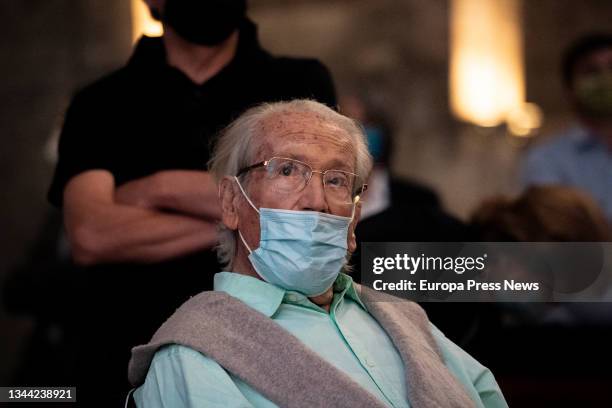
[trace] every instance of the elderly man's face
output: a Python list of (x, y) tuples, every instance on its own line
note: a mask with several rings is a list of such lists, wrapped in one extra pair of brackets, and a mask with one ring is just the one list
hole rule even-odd
[[(260, 124), (260, 134), (266, 135), (255, 143), (260, 143), (252, 164), (275, 157), (292, 158), (308, 164), (315, 170), (325, 171), (331, 169), (356, 173), (355, 151), (346, 132), (313, 114), (302, 114), (292, 113), (274, 117)], [(353, 209), (353, 205), (330, 202), (326, 197), (320, 173), (313, 173), (311, 180), (303, 190), (290, 193), (279, 193), (273, 186), (273, 181), (268, 178), (263, 168), (250, 171), (243, 184), (244, 188), (256, 207), (320, 212), (350, 217)], [(231, 210), (227, 205), (227, 197), (223, 197), (223, 222), (231, 229), (239, 229), (252, 249), (259, 247), (260, 230), (259, 215), (241, 194), (235, 182), (227, 177), (222, 188), (222, 194), (232, 182), (232, 191)], [(347, 246), (352, 253), (356, 247), (354, 233), (355, 221), (349, 227)], [(359, 207), (355, 213), (355, 220), (359, 217)]]

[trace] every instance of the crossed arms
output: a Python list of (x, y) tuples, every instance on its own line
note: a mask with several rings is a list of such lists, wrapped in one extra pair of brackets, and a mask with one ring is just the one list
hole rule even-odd
[(63, 211), (66, 229), (76, 263), (83, 265), (118, 262), (155, 263), (214, 246), (216, 242), (216, 222), (220, 217), (216, 186), (210, 174), (202, 171), (171, 170), (159, 172), (149, 176), (129, 182), (117, 188), (113, 175), (108, 170), (88, 170), (73, 177), (65, 186)]

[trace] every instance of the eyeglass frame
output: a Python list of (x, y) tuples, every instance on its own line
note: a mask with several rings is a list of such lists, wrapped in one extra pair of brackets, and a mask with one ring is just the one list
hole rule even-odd
[[(302, 161), (292, 158), (285, 157), (279, 156), (274, 156), (268, 159), (243, 168), (238, 171), (236, 177), (239, 177), (244, 174), (254, 169), (261, 167), (267, 167), (270, 161), (274, 159), (278, 159), (289, 160), (297, 162), (304, 165), (310, 169), (310, 175), (306, 182), (302, 188), (295, 192), (300, 192), (304, 190), (308, 185), (312, 178), (313, 173), (321, 174), (322, 178), (321, 180), (325, 190), (325, 174), (330, 171), (336, 171), (345, 173), (353, 176), (357, 179), (361, 179), (359, 175), (355, 173), (337, 169), (329, 169), (322, 171), (318, 170), (314, 170), (311, 165)], [(360, 191), (357, 193), (352, 193), (351, 195), (353, 200), (358, 197), (366, 191), (368, 186), (367, 183), (362, 183), (361, 187), (354, 191)]]

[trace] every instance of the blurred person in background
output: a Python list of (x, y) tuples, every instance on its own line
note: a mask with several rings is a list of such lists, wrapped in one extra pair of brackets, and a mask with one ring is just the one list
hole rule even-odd
[[(609, 370), (612, 358), (609, 348), (612, 343), (612, 303), (598, 302), (545, 303), (541, 302), (501, 302), (483, 305), (479, 327), (472, 341), (465, 349), (496, 371), (511, 406), (531, 407), (552, 406), (609, 406), (610, 400), (608, 385), (612, 379)], [(602, 270), (597, 264), (603, 262), (601, 248), (587, 243), (609, 242), (612, 238), (612, 233), (603, 211), (593, 198), (583, 191), (565, 185), (530, 186), (518, 197), (497, 196), (484, 201), (472, 214), (471, 223), (482, 242), (580, 242), (588, 245), (568, 247), (566, 254), (559, 254), (550, 262), (567, 262), (565, 267), (549, 271), (552, 275), (551, 288), (570, 282), (564, 276), (581, 281), (599, 278)], [(514, 273), (533, 273), (528, 271), (534, 259), (515, 259), (505, 264), (507, 277)], [(611, 293), (610, 276), (604, 277), (601, 297), (609, 300)], [(578, 254), (594, 265), (587, 266), (571, 258)], [(544, 271), (538, 266), (538, 273)]]
[[(563, 186), (548, 185), (531, 187), (515, 199), (502, 196), (492, 198), (482, 203), (473, 213), (472, 224), (481, 237), (481, 241), (492, 242), (604, 242), (612, 240), (612, 230), (601, 208), (589, 195), (580, 190)], [(581, 303), (552, 303), (532, 305), (514, 310), (526, 312), (522, 315), (508, 316), (507, 320), (533, 324), (590, 325), (612, 324), (612, 310), (609, 303), (585, 305)], [(586, 270), (579, 270), (576, 274), (585, 274)]]
[[(125, 368), (132, 345), (146, 341), (154, 329), (189, 296), (212, 287), (212, 274), (206, 273), (218, 265), (210, 248), (216, 244), (216, 223), (220, 215), (216, 187), (205, 169), (211, 136), (247, 108), (258, 103), (299, 97), (315, 99), (335, 107), (335, 93), (329, 71), (317, 60), (274, 57), (258, 44), (256, 27), (246, 16), (246, 0), (145, 0), (151, 12), (165, 26), (162, 38), (141, 38), (126, 66), (79, 91), (69, 106), (59, 143), (59, 157), (49, 194), (50, 203), (62, 209), (72, 257), (78, 266), (69, 277), (47, 283), (47, 290), (67, 306), (54, 317), (65, 325), (63, 342), (77, 348), (77, 369), (67, 376), (64, 384), (77, 384), (79, 402), (88, 406), (100, 405), (111, 406), (123, 399), (128, 386)], [(51, 310), (43, 304), (39, 309), (47, 313)]]
[[(354, 93), (341, 98), (340, 107), (342, 113), (356, 120), (363, 125), (368, 143), (368, 148), (374, 160), (374, 165), (368, 180), (368, 190), (363, 194), (360, 222), (357, 228), (359, 242), (446, 241), (460, 241), (469, 240), (469, 229), (464, 223), (444, 210), (438, 196), (434, 190), (413, 180), (396, 176), (391, 167), (393, 156), (395, 131), (389, 116), (380, 102), (370, 95)], [(359, 281), (359, 247), (355, 255), (356, 268), (354, 278)]]
[[(362, 282), (361, 269), (361, 242), (459, 242), (472, 240), (471, 228), (443, 208), (436, 191), (413, 180), (396, 176), (391, 168), (396, 132), (382, 100), (375, 90), (368, 90), (366, 86), (364, 91), (345, 95), (340, 100), (341, 112), (363, 124), (368, 143), (368, 148), (374, 160), (374, 165), (368, 180), (368, 190), (363, 194), (361, 216), (356, 231), (358, 245), (352, 259), (354, 266), (351, 275), (357, 282)], [(437, 303), (422, 303), (421, 306), (426, 310), (431, 321), (443, 330), (447, 336), (461, 345), (468, 341), (477, 315), (472, 309), (479, 306), (468, 304), (453, 305), (451, 310), (447, 304)]]
[(612, 34), (593, 34), (581, 38), (567, 50), (563, 59), (562, 68), (563, 79), (569, 100), (578, 120), (578, 124), (549, 141), (537, 146), (527, 153), (522, 174), (525, 185), (540, 184), (561, 184), (575, 187), (590, 193), (603, 209), (608, 220), (612, 220)]
[(495, 197), (484, 201), (473, 213), (471, 221), (480, 237), (484, 241), (535, 242), (602, 242), (609, 241), (611, 237), (610, 226), (602, 209), (590, 195), (578, 189), (560, 185), (531, 186), (517, 198), (511, 198), (503, 196)]

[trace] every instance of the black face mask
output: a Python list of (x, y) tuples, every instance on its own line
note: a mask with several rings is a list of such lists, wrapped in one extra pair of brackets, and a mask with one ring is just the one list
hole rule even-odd
[(184, 39), (195, 44), (211, 46), (219, 44), (228, 38), (238, 27), (245, 16), (246, 10), (246, 0), (167, 0), (164, 10), (161, 14), (162, 21), (173, 28)]

